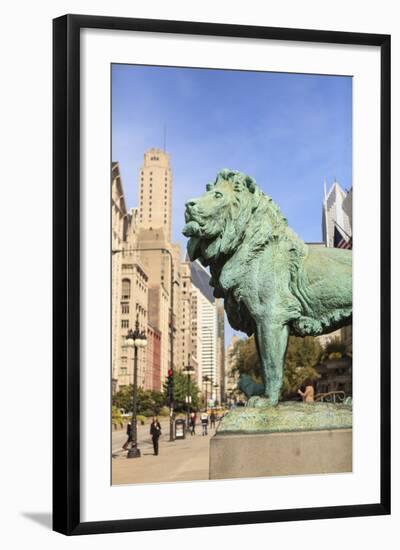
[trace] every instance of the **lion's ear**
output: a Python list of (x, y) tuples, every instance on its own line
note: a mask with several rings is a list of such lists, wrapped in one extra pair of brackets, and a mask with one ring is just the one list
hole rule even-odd
[(209, 191), (211, 191), (213, 189), (214, 185), (213, 183), (208, 183), (206, 186), (206, 190)]

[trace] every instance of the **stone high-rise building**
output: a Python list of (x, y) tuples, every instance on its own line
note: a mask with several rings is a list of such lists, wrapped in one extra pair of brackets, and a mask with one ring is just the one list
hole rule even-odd
[(191, 271), (189, 262), (182, 262), (180, 267), (181, 271), (181, 286), (180, 293), (181, 297), (180, 302), (180, 348), (177, 352), (177, 366), (179, 370), (188, 365), (195, 366), (192, 365), (193, 359), (193, 353), (191, 340), (192, 326), (192, 307), (191, 309), (192, 294)]
[[(180, 370), (181, 366), (180, 352), (182, 347), (181, 316), (181, 277), (180, 246), (169, 242), (166, 238), (163, 227), (157, 228), (138, 228), (138, 246), (140, 250), (140, 256), (149, 278), (148, 282), (149, 290), (149, 322), (162, 333), (161, 348), (161, 373), (162, 383), (166, 379), (168, 369), (171, 363), (171, 331), (173, 331), (173, 349), (174, 355), (173, 359), (174, 367)], [(173, 328), (171, 324), (171, 308), (172, 312)]]
[(139, 195), (138, 199), (139, 211), (139, 217), (138, 221), (141, 227), (145, 229), (150, 229), (163, 228), (165, 237), (168, 242), (171, 242), (172, 214), (172, 174), (170, 163), (169, 155), (165, 152), (159, 149), (150, 149), (144, 153), (144, 162), (139, 172)]
[[(131, 249), (137, 248), (136, 210), (127, 211), (118, 163), (112, 162), (112, 184), (111, 188), (112, 208), (112, 347), (112, 387), (114, 392), (133, 382), (133, 350), (125, 345), (128, 329), (135, 329), (136, 320), (138, 320), (140, 329), (146, 332), (148, 323), (148, 276), (137, 252)], [(138, 386), (146, 387), (148, 364), (146, 348), (139, 348), (138, 353)]]
[(152, 148), (144, 153), (144, 162), (139, 172), (138, 190), (139, 194), (138, 201), (138, 245), (140, 249), (140, 256), (146, 268), (149, 278), (149, 301), (150, 323), (161, 332), (161, 382), (165, 381), (168, 369), (171, 363), (171, 338), (173, 338), (173, 368), (181, 368), (182, 333), (181, 328), (181, 285), (180, 281), (181, 273), (181, 251), (179, 245), (171, 243), (172, 217), (172, 173), (169, 156), (166, 152), (159, 149)]
[(147, 378), (144, 387), (146, 389), (151, 389), (155, 391), (162, 391), (161, 368), (161, 332), (149, 323), (147, 330)]

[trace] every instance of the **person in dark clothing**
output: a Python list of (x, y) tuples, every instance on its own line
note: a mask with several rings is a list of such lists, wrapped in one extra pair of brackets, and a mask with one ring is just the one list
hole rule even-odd
[(195, 435), (196, 419), (196, 415), (193, 411), (190, 416), (189, 423), (191, 436)]
[(212, 410), (210, 416), (210, 426), (211, 428), (215, 428), (216, 416), (215, 412), (216, 411)]
[(152, 437), (153, 448), (154, 450), (154, 455), (158, 456), (159, 452), (159, 438), (161, 434), (161, 426), (159, 422), (157, 417), (153, 417), (152, 424), (151, 422), (150, 429), (150, 433)]
[(124, 450), (127, 450), (129, 444), (132, 440), (132, 427), (131, 422), (128, 422), (126, 432), (128, 438), (123, 447)]

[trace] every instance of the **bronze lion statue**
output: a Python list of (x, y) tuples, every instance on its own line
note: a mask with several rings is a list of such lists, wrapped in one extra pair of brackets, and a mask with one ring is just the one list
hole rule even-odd
[(279, 400), (283, 379), (283, 372), (289, 333), (300, 336), (325, 334), (351, 323), (352, 315), (352, 252), (347, 250), (307, 245), (291, 230), (277, 205), (259, 189), (254, 179), (240, 172), (225, 169), (219, 172), (214, 183), (208, 184), (206, 194), (186, 202), (184, 235), (189, 237), (187, 248), (191, 262), (197, 259), (205, 266), (209, 266), (211, 275), (210, 284), (214, 289), (214, 297), (223, 298), (228, 321), (233, 328), (254, 336), (262, 367), (263, 384), (257, 384), (248, 377), (242, 377), (238, 386), (249, 396), (264, 396), (258, 403), (276, 405)]

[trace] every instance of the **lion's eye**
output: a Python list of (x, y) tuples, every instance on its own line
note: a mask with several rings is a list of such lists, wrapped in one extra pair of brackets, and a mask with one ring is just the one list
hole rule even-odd
[(223, 194), (217, 191), (216, 191), (214, 195), (215, 195), (215, 198), (222, 198)]

